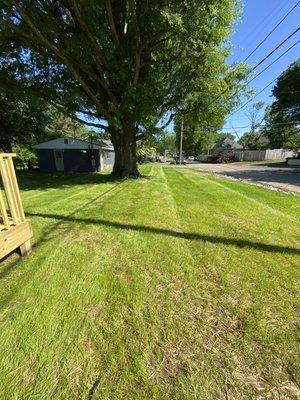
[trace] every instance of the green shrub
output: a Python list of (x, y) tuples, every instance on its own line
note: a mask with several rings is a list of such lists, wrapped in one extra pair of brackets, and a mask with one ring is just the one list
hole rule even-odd
[(15, 144), (17, 145), (13, 145), (13, 152), (15, 152), (17, 156), (15, 162), (16, 168), (19, 169), (32, 169), (37, 167), (37, 157), (35, 153), (24, 146), (25, 145), (19, 144)]

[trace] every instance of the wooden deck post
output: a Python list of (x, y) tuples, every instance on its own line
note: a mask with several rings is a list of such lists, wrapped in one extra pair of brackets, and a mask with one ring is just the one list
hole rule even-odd
[(31, 243), (30, 240), (28, 240), (22, 244), (19, 248), (20, 250), (21, 256), (25, 256), (29, 255), (32, 251)]
[(0, 153), (0, 171), (1, 181), (4, 191), (0, 191), (0, 258), (2, 258), (18, 247), (22, 256), (30, 255), (31, 249), (30, 239), (32, 236), (32, 231), (30, 223), (25, 217), (24, 211), (19, 190), (12, 158), (16, 154), (10, 153)]

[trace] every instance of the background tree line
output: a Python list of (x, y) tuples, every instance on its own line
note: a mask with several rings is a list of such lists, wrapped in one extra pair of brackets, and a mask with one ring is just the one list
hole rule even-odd
[(80, 138), (85, 138), (94, 133), (89, 130), (81, 123), (67, 117), (52, 106), (46, 103), (35, 100), (30, 96), (25, 94), (15, 93), (2, 90), (0, 94), (0, 149), (4, 152), (17, 152), (17, 163), (20, 168), (31, 168), (36, 166), (37, 161), (36, 156), (32, 149), (33, 145), (46, 141), (64, 136), (68, 136)]
[(136, 144), (142, 139), (148, 140), (163, 117), (169, 116), (171, 120), (176, 113), (201, 115), (202, 122), (222, 123), (225, 115), (240, 101), (233, 94), (243, 87), (248, 68), (244, 64), (228, 65), (227, 59), (231, 51), (228, 40), (240, 11), (238, 0), (195, 0), (191, 1), (173, 0), (144, 0), (33, 1), (7, 0), (0, 2), (0, 85), (26, 91), (59, 107), (70, 116), (82, 115), (97, 127), (106, 129), (114, 145), (115, 153), (114, 175), (122, 178), (139, 177), (136, 161)]
[[(183, 118), (184, 122), (183, 148), (186, 155), (190, 155), (207, 154), (216, 142), (227, 137), (238, 142), (246, 149), (257, 150), (281, 148), (298, 150), (300, 147), (300, 61), (299, 59), (288, 67), (278, 78), (272, 92), (275, 100), (272, 104), (266, 106), (264, 102), (258, 101), (245, 109), (245, 113), (250, 125), (249, 131), (241, 135), (232, 127), (232, 133), (220, 132), (218, 127), (202, 123), (198, 121)], [(182, 117), (178, 117), (175, 121), (174, 127), (176, 135), (176, 146), (179, 150), (180, 133)]]

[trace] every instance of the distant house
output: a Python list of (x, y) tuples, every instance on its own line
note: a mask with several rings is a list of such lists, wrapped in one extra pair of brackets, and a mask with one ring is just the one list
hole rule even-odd
[(212, 154), (210, 155), (218, 155), (225, 152), (234, 151), (239, 151), (243, 150), (243, 146), (235, 141), (231, 139), (227, 138), (222, 138), (224, 139), (219, 140), (213, 147), (210, 153)]
[(85, 172), (102, 171), (105, 167), (113, 165), (115, 156), (113, 147), (110, 141), (102, 140), (97, 141), (86, 139), (77, 139), (70, 137), (64, 137), (44, 142), (32, 147), (37, 153), (39, 169), (44, 172), (64, 171), (65, 172)]

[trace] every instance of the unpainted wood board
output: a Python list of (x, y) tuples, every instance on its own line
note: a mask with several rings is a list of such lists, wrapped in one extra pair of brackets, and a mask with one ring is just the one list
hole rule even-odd
[(0, 259), (4, 257), (11, 252), (22, 245), (24, 243), (28, 241), (32, 236), (32, 230), (31, 225), (29, 220), (25, 220), (25, 221), (15, 226), (10, 228), (9, 230), (0, 232)]

